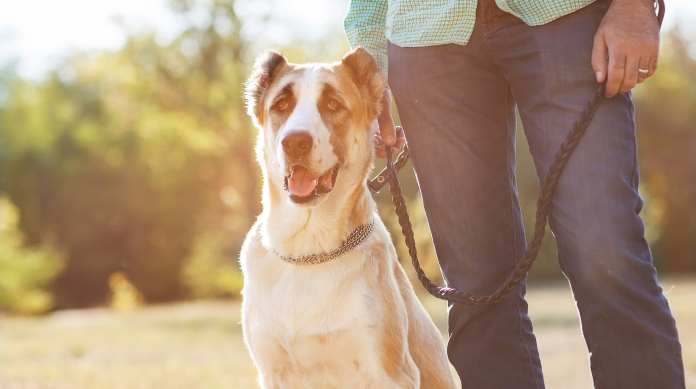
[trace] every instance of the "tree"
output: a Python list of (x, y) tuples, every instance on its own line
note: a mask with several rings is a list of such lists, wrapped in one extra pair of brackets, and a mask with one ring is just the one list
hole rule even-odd
[[(245, 122), (240, 91), (246, 71), (245, 44), (239, 36), (239, 23), (231, 2), (215, 2), (208, 10), (208, 19), (202, 27), (191, 27), (169, 44), (159, 44), (153, 35), (132, 36), (122, 50), (89, 56), (77, 55), (41, 82), (13, 81), (0, 116), (0, 141), (4, 146), (0, 173), (11, 201), (19, 208), (20, 226), (29, 245), (40, 245), (53, 240), (66, 255), (66, 265), (54, 284), (58, 307), (91, 305), (104, 302), (108, 296), (108, 276), (117, 270), (126, 274), (148, 302), (165, 301), (187, 296), (180, 272), (200, 232), (215, 228), (229, 233), (228, 249), (237, 248), (257, 208), (256, 170), (253, 166), (251, 129)], [(186, 13), (191, 10), (187, 2), (175, 2), (178, 12)], [(234, 223), (224, 218), (234, 214)]]

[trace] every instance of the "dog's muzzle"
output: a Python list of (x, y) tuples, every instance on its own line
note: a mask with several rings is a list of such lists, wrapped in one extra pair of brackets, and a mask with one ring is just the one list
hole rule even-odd
[(339, 168), (338, 163), (321, 174), (314, 173), (309, 169), (303, 165), (295, 164), (290, 169), (290, 173), (284, 178), (284, 189), (289, 192), (291, 200), (296, 203), (306, 203), (315, 199), (324, 194), (330, 193), (335, 184)]

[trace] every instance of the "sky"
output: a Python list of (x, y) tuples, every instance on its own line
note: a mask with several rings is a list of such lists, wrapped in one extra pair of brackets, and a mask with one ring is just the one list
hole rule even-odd
[[(159, 39), (165, 42), (175, 36), (185, 25), (183, 21), (169, 11), (165, 0), (0, 0), (0, 64), (13, 60), (17, 60), (17, 69), (22, 76), (33, 78), (39, 77), (60, 62), (61, 58), (72, 51), (115, 49), (124, 44), (127, 31), (155, 31)], [(339, 28), (349, 0), (298, 0), (269, 2), (260, 0), (240, 0), (238, 4), (238, 13), (243, 17), (272, 7), (274, 16), (278, 14), (280, 22), (274, 34), (281, 40), (288, 31), (294, 36), (311, 40), (328, 31), (334, 32)], [(678, 22), (684, 26), (696, 26), (696, 0), (670, 0), (666, 23), (666, 29)], [(696, 28), (690, 30), (696, 39)]]

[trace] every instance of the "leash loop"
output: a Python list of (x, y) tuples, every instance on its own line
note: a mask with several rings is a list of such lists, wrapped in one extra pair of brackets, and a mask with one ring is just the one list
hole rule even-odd
[(386, 147), (386, 167), (374, 178), (368, 181), (369, 189), (376, 193), (388, 182), (392, 201), (411, 260), (413, 267), (420, 282), (429, 293), (437, 298), (466, 305), (476, 305), (496, 303), (500, 301), (525, 279), (528, 272), (538, 255), (545, 233), (548, 217), (551, 211), (553, 195), (556, 189), (563, 170), (587, 129), (595, 113), (603, 99), (604, 87), (600, 85), (596, 90), (590, 101), (561, 145), (548, 171), (544, 176), (541, 187), (541, 193), (537, 202), (536, 218), (533, 237), (523, 255), (517, 260), (513, 269), (499, 286), (491, 294), (479, 296), (447, 286), (439, 286), (429, 279), (420, 265), (412, 226), (397, 174), (399, 169), (405, 165), (409, 155), (407, 146), (399, 153), (396, 159), (392, 159), (392, 151)]

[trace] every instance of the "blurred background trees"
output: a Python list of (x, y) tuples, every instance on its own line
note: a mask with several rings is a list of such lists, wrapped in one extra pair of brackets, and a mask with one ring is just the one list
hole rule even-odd
[[(0, 310), (30, 313), (50, 309), (98, 305), (111, 301), (114, 283), (130, 283), (147, 303), (192, 298), (236, 297), (242, 285), (236, 260), (239, 247), (259, 208), (259, 174), (253, 152), (255, 130), (244, 114), (241, 88), (254, 56), (265, 42), (242, 32), (248, 22), (263, 27), (270, 16), (262, 11), (254, 21), (241, 21), (233, 1), (198, 2), (178, 0), (170, 2), (173, 11), (194, 21), (171, 41), (163, 42), (147, 32), (131, 33), (124, 47), (118, 50), (75, 54), (41, 80), (18, 77), (10, 62), (0, 70)], [(690, 41), (676, 30), (665, 35), (659, 73), (636, 92), (642, 176), (641, 190), (647, 202), (643, 213), (658, 267), (664, 272), (696, 272), (696, 59), (689, 52)], [(338, 26), (318, 42), (288, 41), (279, 48), (293, 61), (337, 59), (347, 48)], [(403, 181), (410, 199), (421, 254), (433, 276), (438, 272), (414, 178), (405, 172)], [(519, 184), (526, 216), (532, 217), (538, 184), (520, 130)], [(533, 272), (536, 278), (557, 279), (559, 273), (551, 237), (546, 239), (543, 257)], [(379, 199), (387, 223), (396, 226), (387, 196)]]
[(0, 309), (29, 314), (45, 311), (53, 306), (53, 297), (47, 288), (53, 279), (61, 270), (62, 262), (56, 251), (49, 246), (37, 247), (26, 247), (23, 243), (23, 237), (17, 226), (18, 217), (16, 208), (6, 199), (0, 197)]
[(667, 43), (662, 51), (659, 77), (638, 92), (638, 109), (636, 113), (639, 129), (640, 166), (642, 173), (642, 191), (648, 202), (645, 213), (648, 217), (650, 237), (658, 267), (670, 272), (696, 272), (696, 62), (694, 58), (693, 42), (688, 41), (675, 30), (667, 34)]
[[(2, 189), (19, 210), (19, 223), (29, 247), (54, 242), (66, 256), (65, 266), (53, 283), (56, 307), (88, 306), (105, 302), (109, 295), (108, 278), (115, 272), (124, 273), (149, 303), (184, 298), (201, 288), (200, 272), (232, 271), (235, 252), (257, 207), (257, 177), (251, 146), (253, 129), (246, 123), (241, 96), (242, 84), (247, 71), (246, 44), (239, 36), (240, 24), (231, 3), (219, 2), (206, 9), (206, 23), (189, 27), (170, 43), (161, 44), (151, 35), (131, 36), (121, 51), (74, 56), (39, 83), (12, 78), (5, 82), (6, 97), (0, 113), (0, 173)], [(197, 12), (189, 2), (177, 1), (171, 5), (179, 13)], [(189, 258), (197, 269), (185, 271)], [(229, 295), (237, 291), (220, 289)]]

